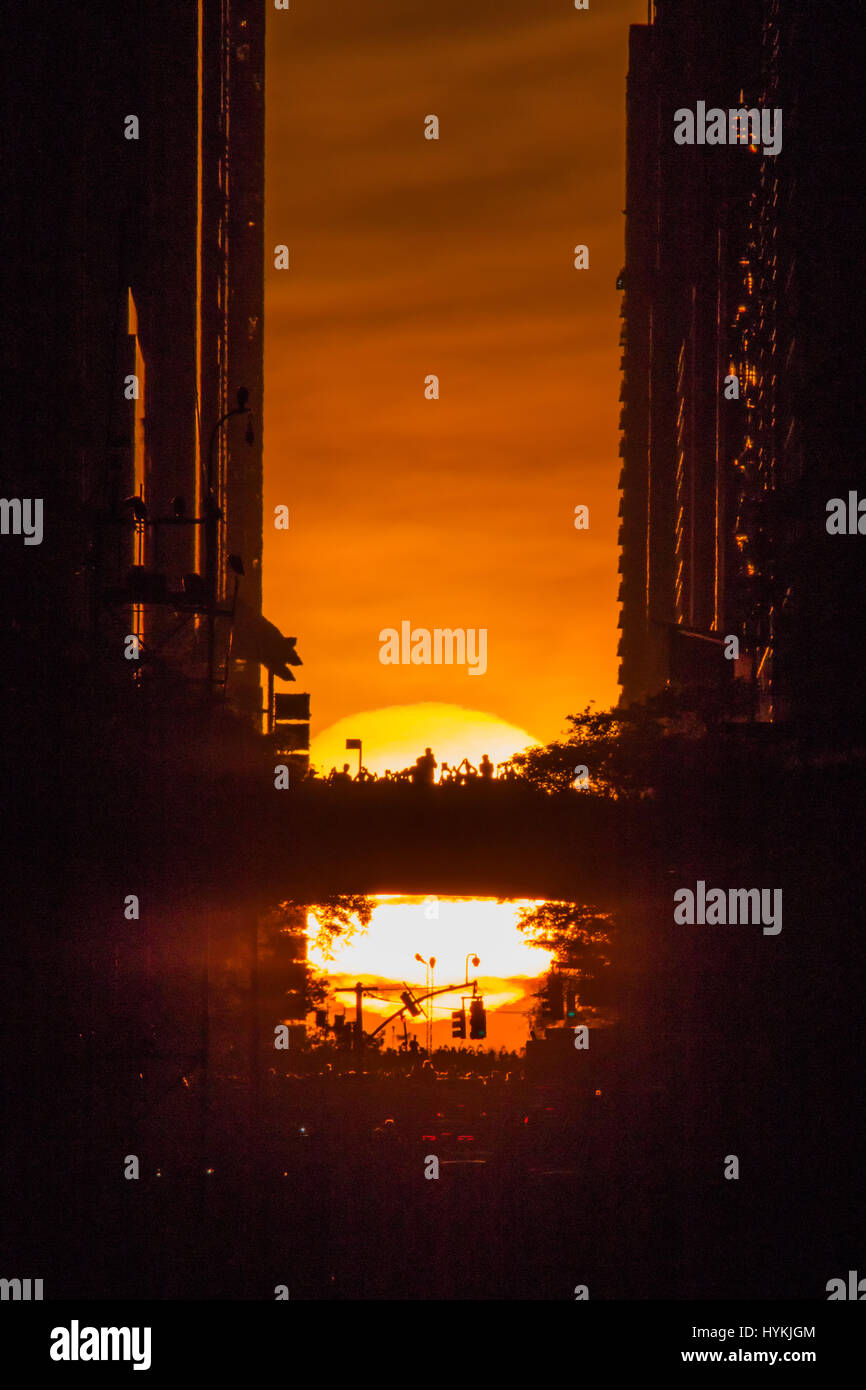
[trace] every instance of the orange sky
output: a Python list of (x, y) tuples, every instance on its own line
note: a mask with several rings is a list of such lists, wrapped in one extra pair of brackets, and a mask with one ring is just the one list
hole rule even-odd
[[(345, 0), (293, 0), (290, 11), (268, 11), (266, 246), (289, 245), (291, 269), (278, 271), (266, 260), (265, 613), (297, 642), (305, 664), (295, 688), (312, 692), (313, 732), (354, 711), (438, 700), (488, 711), (546, 740), (559, 734), (566, 716), (593, 698), (602, 708), (617, 699), (617, 514), (620, 296), (614, 286), (623, 258), (625, 72), (629, 22), (646, 20), (643, 0), (592, 0), (589, 11), (576, 11), (564, 0), (380, 0), (374, 7)], [(416, 627), (488, 628), (487, 671), (478, 677), (454, 666), (384, 666), (379, 661), (379, 631), (407, 619)], [(269, 520), (277, 503), (290, 507), (290, 531), (275, 531)], [(440, 400), (424, 400), (424, 378), (434, 372), (440, 379)], [(590, 269), (573, 269), (573, 246), (589, 246)], [(574, 507), (590, 506), (590, 530), (574, 530)], [(424, 117), (439, 116), (439, 142), (424, 140)]]
[[(553, 957), (550, 952), (530, 945), (515, 925), (520, 907), (532, 905), (529, 901), (377, 895), (371, 925), (349, 942), (337, 940), (330, 960), (310, 946), (309, 959), (316, 968), (328, 972), (336, 997), (345, 1005), (351, 1020), (355, 1015), (354, 983), (391, 986), (385, 997), (370, 997), (363, 1004), (368, 1032), (400, 1008), (399, 991), (408, 985), (417, 996), (426, 989), (426, 966), (415, 961), (415, 952), (436, 960), (433, 988), (466, 979), (467, 953), (477, 953), (481, 965), (471, 968), (469, 979), (476, 978), (487, 1009), (487, 1046), (522, 1049), (529, 1033), (528, 1015), (536, 1006), (534, 996)], [(451, 1012), (461, 1006), (461, 989), (433, 1000), (434, 1046), (451, 1045)], [(426, 1015), (407, 1019), (408, 1031), (425, 1044)], [(393, 1044), (393, 1030), (402, 1036), (402, 1022), (386, 1033), (387, 1046)], [(477, 1045), (468, 1039), (461, 1046)]]

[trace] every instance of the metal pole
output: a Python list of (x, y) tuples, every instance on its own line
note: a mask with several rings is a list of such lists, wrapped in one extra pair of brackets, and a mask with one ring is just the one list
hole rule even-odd
[(355, 1048), (359, 1055), (363, 1052), (363, 1028), (362, 1009), (363, 987), (362, 982), (357, 982), (355, 987), (356, 999), (355, 1042)]
[[(404, 1004), (400, 1009), (387, 1017), (372, 1031), (369, 1037), (374, 1038), (396, 1018), (402, 1017), (405, 1031), (406, 1017), (405, 1019), (406, 1008)], [(439, 988), (435, 991), (436, 995), (451, 993), (460, 993), (461, 984), (450, 984)], [(427, 997), (426, 993), (417, 1002), (422, 1005)]]

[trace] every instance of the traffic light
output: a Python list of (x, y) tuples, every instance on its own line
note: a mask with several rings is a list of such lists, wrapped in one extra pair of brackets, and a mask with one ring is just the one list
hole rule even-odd
[(466, 1038), (466, 1016), (465, 1009), (461, 1008), (452, 1012), (451, 1018), (452, 1024), (452, 1038)]
[(401, 1000), (406, 1008), (413, 1017), (416, 1016), (422, 1012), (421, 1008), (408, 989), (400, 994)]
[(486, 1038), (486, 1013), (482, 999), (474, 999), (470, 1005), (470, 1038), (474, 1040)]
[(545, 1018), (554, 1021), (560, 1021), (564, 1018), (563, 995), (563, 984), (562, 977), (556, 973), (551, 973), (542, 995), (542, 1011)]
[(566, 985), (566, 1017), (569, 1021), (573, 1021), (577, 1017), (576, 1002), (576, 989), (574, 984), (570, 983)]

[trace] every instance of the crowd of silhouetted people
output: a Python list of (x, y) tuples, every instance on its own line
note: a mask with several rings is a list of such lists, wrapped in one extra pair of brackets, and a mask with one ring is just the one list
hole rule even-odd
[(463, 786), (485, 784), (495, 781), (511, 783), (520, 780), (510, 761), (494, 764), (485, 752), (476, 767), (467, 756), (456, 766), (444, 761), (439, 765), (429, 746), (415, 761), (411, 767), (393, 771), (387, 768), (382, 776), (371, 772), (363, 765), (353, 777), (348, 763), (344, 763), (341, 772), (333, 767), (327, 777), (319, 779), (314, 769), (307, 775), (312, 779), (325, 781), (328, 785), (337, 786), (353, 783), (370, 783), (383, 782), (428, 787), (439, 785)]
[[(502, 1048), (435, 1047), (430, 1053), (413, 1038), (408, 1043), (395, 1047), (366, 1046), (362, 1053), (338, 1049), (331, 1045), (312, 1048), (293, 1057), (293, 1069), (285, 1076), (370, 1076), (392, 1079), (405, 1079), (423, 1082), (463, 1079), (476, 1079), (486, 1084), (522, 1080), (525, 1060), (518, 1052)], [(275, 1083), (281, 1074), (273, 1068), (270, 1075)]]

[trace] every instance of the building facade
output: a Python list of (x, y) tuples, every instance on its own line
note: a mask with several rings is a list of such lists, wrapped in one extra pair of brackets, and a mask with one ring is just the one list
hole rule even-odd
[[(0, 633), (19, 702), (73, 687), (77, 698), (121, 683), (163, 681), (175, 694), (223, 690), (247, 718), (261, 720), (259, 666), (230, 656), (231, 612), (237, 592), (254, 615), (261, 611), (264, 116), (264, 0), (151, 0), (127, 5), (47, 6), (8, 24), (11, 62), (4, 91), (4, 127), (10, 135), (9, 203), (2, 233), (7, 278), (3, 376), (10, 394), (0, 465), (3, 497), (41, 498), (45, 530), (41, 545), (0, 545)], [(124, 640), (130, 633), (141, 641), (138, 662), (124, 659)], [(229, 416), (241, 387), (247, 393), (244, 413)]]
[[(631, 28), (627, 107), (627, 210), (623, 318), (620, 682), (625, 705), (666, 688), (721, 686), (735, 675), (744, 679), (739, 715), (807, 723), (821, 717), (842, 730), (855, 713), (850, 693), (851, 627), (856, 621), (864, 571), (856, 539), (826, 534), (827, 499), (847, 493), (864, 476), (855, 449), (853, 373), (862, 359), (862, 331), (845, 290), (846, 243), (853, 223), (853, 126), (843, 112), (854, 110), (853, 15), (832, 16), (812, 3), (709, 6), (686, 0), (658, 0), (651, 23)], [(738, 115), (723, 143), (704, 143), (699, 117), (715, 108)], [(782, 112), (775, 152), (746, 113)], [(678, 112), (695, 112), (695, 139), (676, 141)], [(724, 656), (729, 636), (738, 638), (739, 659)]]

